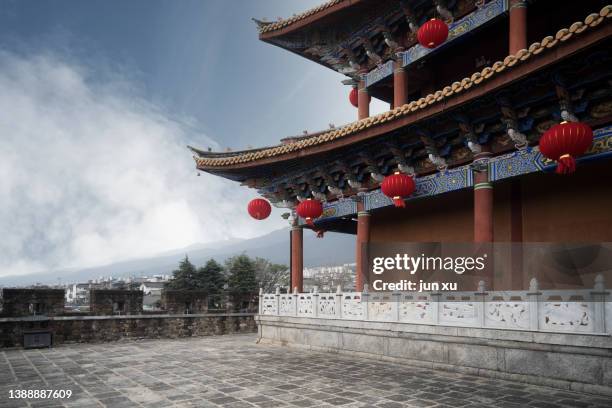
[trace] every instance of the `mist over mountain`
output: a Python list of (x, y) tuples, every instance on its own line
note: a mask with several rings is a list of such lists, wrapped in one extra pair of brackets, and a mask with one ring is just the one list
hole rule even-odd
[[(252, 257), (260, 257), (268, 259), (273, 262), (289, 265), (289, 247), (290, 229), (286, 228), (274, 231), (266, 235), (251, 239), (234, 239), (204, 244), (194, 244), (185, 248), (168, 251), (152, 257), (130, 260), (92, 268), (54, 271), (20, 276), (10, 276), (0, 277), (0, 286), (17, 286), (37, 283), (50, 284), (57, 284), (60, 277), (62, 283), (75, 282), (84, 282), (101, 277), (108, 277), (149, 276), (159, 274), (170, 274), (177, 267), (180, 260), (187, 254), (196, 267), (202, 265), (208, 260), (212, 258), (222, 262), (229, 257), (239, 254), (244, 253)], [(304, 267), (311, 267), (329, 265), (337, 265), (354, 262), (355, 252), (355, 239), (353, 235), (333, 233), (326, 233), (323, 239), (316, 238), (315, 232), (304, 230)]]

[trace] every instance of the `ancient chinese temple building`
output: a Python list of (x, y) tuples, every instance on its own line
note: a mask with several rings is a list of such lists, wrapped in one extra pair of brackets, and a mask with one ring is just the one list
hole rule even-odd
[[(242, 151), (218, 153), (192, 148), (198, 169), (252, 187), (275, 206), (286, 208), (291, 222), (291, 293), (261, 294), (258, 322), (262, 340), (342, 352), (370, 354), (448, 369), (467, 368), (473, 373), (612, 395), (612, 308), (603, 275), (592, 276), (586, 288), (571, 293), (544, 287), (538, 279), (511, 281), (506, 291), (487, 291), (483, 283), (461, 294), (368, 292), (368, 269), (362, 254), (367, 243), (424, 242), (526, 243), (531, 242), (612, 242), (612, 58), (612, 6), (600, 1), (502, 0), (333, 0), (306, 12), (273, 22), (257, 21), (260, 39), (345, 75), (346, 91), (356, 108), (356, 122), (308, 135), (282, 139), (279, 145)], [(302, 293), (303, 229), (355, 234), (356, 293)], [(389, 111), (371, 117), (369, 112), (371, 97), (389, 103)], [(263, 219), (270, 213), (260, 201), (252, 216)], [(388, 188), (390, 179), (402, 181)]]
[[(283, 139), (279, 145), (237, 152), (217, 153), (193, 149), (198, 169), (253, 187), (275, 205), (292, 209), (299, 201), (311, 197), (324, 202), (323, 215), (311, 226), (296, 218), (292, 235), (292, 285), (301, 290), (303, 228), (356, 234), (357, 288), (361, 288), (366, 276), (359, 254), (363, 242), (408, 241), (612, 241), (612, 188), (602, 184), (601, 175), (612, 172), (611, 152), (612, 88), (610, 7), (599, 1), (564, 2), (562, 8), (557, 1), (389, 0), (335, 0), (293, 17), (275, 22), (257, 22), (261, 39), (346, 75), (345, 85), (358, 89), (357, 121), (341, 127), (304, 136)], [(540, 155), (537, 142), (546, 130), (564, 120), (584, 121), (594, 130), (595, 140), (586, 154), (579, 158), (579, 171), (568, 177), (551, 175), (556, 163)], [(397, 170), (415, 176), (416, 190), (407, 200), (407, 209), (397, 210), (379, 188), (383, 178)], [(448, 22), (448, 40), (432, 50), (417, 43), (417, 28), (433, 16)], [(389, 112), (369, 117), (369, 101), (372, 96), (390, 104)]]

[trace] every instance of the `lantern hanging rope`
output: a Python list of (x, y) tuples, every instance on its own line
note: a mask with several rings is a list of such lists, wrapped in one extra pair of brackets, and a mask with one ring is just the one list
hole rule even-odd
[(381, 184), (381, 189), (384, 195), (392, 199), (395, 207), (401, 208), (405, 207), (404, 199), (412, 194), (415, 190), (416, 186), (413, 178), (398, 171), (393, 174), (385, 177)]
[(563, 122), (552, 127), (544, 133), (540, 140), (539, 145), (540, 151), (542, 155), (549, 159), (557, 162), (556, 174), (569, 174), (574, 172), (576, 168), (575, 158), (585, 153), (593, 143), (593, 133), (591, 128), (586, 124), (579, 122)]
[(271, 211), (271, 207), (270, 203), (266, 200), (261, 198), (257, 198), (250, 201), (247, 207), (248, 212), (250, 216), (257, 220), (261, 220), (266, 219), (270, 215)]
[(314, 222), (313, 220), (321, 216), (323, 212), (323, 208), (322, 203), (318, 200), (309, 198), (299, 203), (296, 209), (298, 216), (305, 219), (306, 223), (311, 226), (314, 226)]
[(418, 30), (417, 35), (418, 42), (424, 47), (432, 49), (437, 47), (446, 41), (448, 37), (449, 31), (448, 25), (440, 19), (432, 18), (421, 26)]

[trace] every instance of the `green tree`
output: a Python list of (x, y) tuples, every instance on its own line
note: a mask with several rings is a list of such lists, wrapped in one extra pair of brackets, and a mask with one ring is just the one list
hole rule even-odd
[(289, 268), (285, 265), (273, 263), (266, 259), (257, 257), (259, 258), (255, 258), (255, 265), (257, 281), (259, 287), (263, 288), (264, 293), (273, 293), (277, 286), (288, 287), (289, 283)]
[(189, 260), (187, 254), (184, 259), (180, 263), (178, 269), (173, 271), (173, 279), (165, 284), (165, 287), (169, 289), (184, 290), (193, 289), (197, 289), (196, 280), (196, 275), (197, 273), (196, 268)]
[(258, 285), (256, 273), (256, 266), (254, 261), (244, 254), (243, 254), (229, 258), (226, 262), (226, 270), (229, 274), (228, 279), (228, 289), (231, 294), (248, 294), (257, 293), (258, 289)]
[(197, 273), (197, 284), (199, 289), (203, 289), (209, 294), (218, 294), (222, 293), (224, 289), (223, 287), (226, 282), (222, 265), (221, 265), (213, 259), (211, 259), (202, 267), (198, 268)]

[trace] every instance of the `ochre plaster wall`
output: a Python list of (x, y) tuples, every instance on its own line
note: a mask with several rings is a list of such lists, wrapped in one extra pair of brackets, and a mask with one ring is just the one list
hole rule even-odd
[[(612, 242), (612, 159), (597, 163), (587, 163), (579, 165), (576, 174), (563, 176), (552, 173), (534, 174), (507, 181), (494, 183), (494, 235), (497, 242), (521, 241), (526, 242)], [(407, 201), (405, 209), (388, 208), (372, 212), (370, 242), (469, 242), (473, 241), (473, 191), (470, 189), (429, 198)]]
[(405, 209), (390, 208), (379, 211), (375, 211), (372, 215), (370, 237), (370, 242), (471, 242), (473, 238), (473, 192), (467, 190), (438, 196), (434, 199), (423, 199), (408, 201)]

